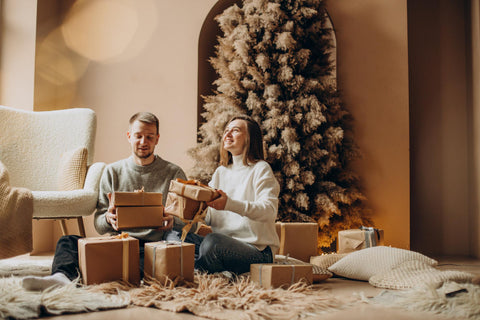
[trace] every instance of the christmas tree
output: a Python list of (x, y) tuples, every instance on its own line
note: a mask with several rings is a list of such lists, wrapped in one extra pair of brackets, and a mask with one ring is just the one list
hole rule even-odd
[(219, 77), (214, 83), (216, 89), (213, 94), (205, 97), (203, 117), (206, 121), (199, 127), (199, 144), (188, 152), (195, 159), (195, 166), (188, 175), (205, 182), (209, 181), (219, 162), (219, 148), (224, 127), (230, 118), (239, 114), (248, 114), (258, 121), (264, 133), (267, 158), (281, 186), (278, 217), (280, 221), (316, 221), (319, 226), (319, 248), (328, 248), (336, 238), (338, 231), (370, 223), (365, 208), (365, 199), (359, 189), (359, 180), (350, 167), (351, 161), (359, 156), (351, 135), (351, 116), (342, 104), (341, 97), (332, 78), (335, 65), (330, 54), (332, 46), (332, 29), (322, 0), (244, 0), (241, 7), (235, 4), (216, 17), (223, 34), (218, 40), (215, 56), (209, 59)]

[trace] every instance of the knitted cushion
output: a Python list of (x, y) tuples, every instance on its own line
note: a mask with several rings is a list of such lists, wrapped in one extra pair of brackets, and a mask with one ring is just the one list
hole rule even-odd
[(373, 276), (369, 279), (369, 283), (374, 286), (377, 287), (389, 289), (403, 289), (412, 288), (421, 285), (433, 285), (435, 288), (441, 286), (445, 281), (464, 282), (469, 282), (473, 279), (473, 275), (466, 272), (450, 270), (439, 270), (422, 261), (416, 260), (409, 260), (390, 270)]
[(62, 191), (75, 190), (79, 189), (83, 189), (84, 184), (87, 170), (87, 162), (88, 152), (85, 147), (80, 147), (70, 151), (65, 152), (62, 156), (60, 162), (58, 174), (58, 189)]
[(329, 254), (324, 254), (310, 257), (310, 263), (317, 266), (322, 269), (328, 269), (328, 268), (339, 260), (346, 256), (349, 253), (341, 253), (343, 254), (335, 253), (327, 253)]
[(350, 253), (346, 256), (338, 261), (328, 268), (328, 270), (337, 275), (352, 279), (368, 281), (371, 276), (388, 271), (406, 261), (413, 260), (417, 260), (422, 261), (429, 265), (433, 266), (437, 265), (437, 261), (430, 258), (419, 253), (397, 248), (382, 246), (377, 246), (364, 249)]

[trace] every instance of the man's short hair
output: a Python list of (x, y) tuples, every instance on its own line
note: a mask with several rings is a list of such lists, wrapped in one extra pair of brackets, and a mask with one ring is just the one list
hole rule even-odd
[(131, 117), (129, 121), (129, 125), (132, 126), (133, 123), (138, 120), (139, 121), (149, 124), (155, 124), (156, 128), (157, 134), (159, 134), (159, 121), (157, 117), (153, 114), (149, 112), (138, 112)]

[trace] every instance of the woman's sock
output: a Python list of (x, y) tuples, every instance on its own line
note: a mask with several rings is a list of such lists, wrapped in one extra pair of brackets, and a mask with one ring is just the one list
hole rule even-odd
[(22, 279), (22, 286), (27, 290), (38, 291), (42, 291), (52, 286), (64, 286), (72, 282), (65, 274), (58, 272), (51, 275), (42, 277), (28, 276)]

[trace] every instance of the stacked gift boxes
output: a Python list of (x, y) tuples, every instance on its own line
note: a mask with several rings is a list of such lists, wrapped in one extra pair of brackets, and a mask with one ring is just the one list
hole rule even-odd
[(78, 239), (79, 264), (83, 282), (88, 285), (121, 280), (133, 284), (138, 285), (140, 281), (139, 260), (139, 240), (132, 237), (123, 235), (121, 236), (95, 237)]
[(195, 245), (190, 243), (171, 241), (159, 241), (159, 242), (145, 243), (144, 270), (145, 275), (156, 279), (163, 283), (167, 282), (167, 279), (174, 280), (178, 278), (187, 281), (193, 282), (194, 278), (194, 263)]
[(145, 192), (113, 192), (111, 200), (116, 207), (118, 230), (122, 230), (136, 228), (155, 228), (163, 226), (164, 216), (164, 208), (162, 204), (162, 193), (150, 192)]

